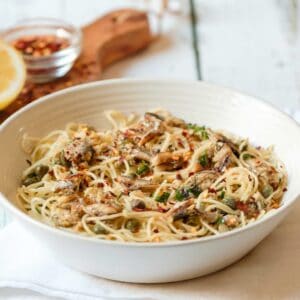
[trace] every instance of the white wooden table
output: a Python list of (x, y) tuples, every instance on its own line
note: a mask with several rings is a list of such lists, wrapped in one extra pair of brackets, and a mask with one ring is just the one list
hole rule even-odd
[[(296, 109), (300, 107), (300, 0), (181, 0), (184, 13), (180, 16), (166, 15), (163, 22), (163, 35), (147, 50), (134, 57), (110, 67), (103, 75), (103, 79), (119, 77), (147, 77), (197, 79), (203, 80), (234, 88), (261, 98), (272, 103), (281, 109)], [(143, 7), (142, 1), (134, 0), (50, 0), (0, 0), (0, 30), (5, 29), (20, 19), (24, 18), (42, 16), (61, 18), (79, 26), (87, 23), (109, 10), (122, 7)], [(14, 299), (47, 299), (22, 291), (17, 291)], [(0, 207), (0, 228), (8, 223), (9, 218)], [(11, 291), (5, 291), (0, 294), (0, 299), (10, 299)]]

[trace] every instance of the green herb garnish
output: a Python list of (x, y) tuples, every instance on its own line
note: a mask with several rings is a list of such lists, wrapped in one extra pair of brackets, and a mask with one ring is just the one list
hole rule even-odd
[(188, 129), (192, 129), (193, 130), (195, 134), (199, 134), (200, 135), (202, 140), (205, 140), (209, 138), (208, 134), (206, 130), (206, 127), (204, 126), (197, 126), (199, 125), (189, 123), (187, 126)]
[(140, 164), (139, 162), (136, 172), (137, 175), (143, 175), (149, 172), (150, 169), (148, 164), (144, 161), (143, 160)]
[(223, 217), (218, 217), (217, 221), (216, 222), (217, 225), (224, 224), (224, 221)]
[(177, 189), (175, 193), (175, 199), (178, 201), (182, 201), (187, 198), (189, 197), (189, 191), (184, 188), (180, 189)]
[(170, 195), (170, 193), (168, 192), (163, 192), (163, 193), (155, 198), (155, 201), (162, 203), (165, 203), (168, 199)]
[(254, 156), (250, 154), (246, 153), (244, 153), (242, 157), (243, 157), (244, 160), (251, 159), (249, 158), (254, 158)]
[(175, 195), (175, 199), (178, 201), (182, 201), (184, 199), (184, 195), (183, 194), (180, 190), (176, 190)]
[(194, 195), (196, 197), (200, 196), (199, 195), (202, 191), (200, 187), (198, 186), (194, 186), (190, 188), (189, 189), (188, 191)]
[(206, 153), (202, 155), (199, 157), (199, 162), (202, 167), (204, 167), (208, 166), (209, 162), (209, 160), (207, 155)]
[(189, 123), (187, 126), (188, 129), (193, 129), (193, 130), (195, 133), (200, 131), (205, 130), (205, 126), (199, 126), (195, 124)]
[(222, 190), (219, 196), (222, 200), (223, 199), (225, 195), (225, 191), (223, 190)]
[(207, 140), (209, 138), (208, 134), (206, 130), (204, 130), (201, 132), (201, 136), (202, 140)]

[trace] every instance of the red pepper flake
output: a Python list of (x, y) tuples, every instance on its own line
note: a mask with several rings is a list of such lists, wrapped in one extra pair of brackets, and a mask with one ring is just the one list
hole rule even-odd
[(188, 132), (185, 130), (183, 130), (182, 133), (183, 136), (187, 138), (188, 137), (190, 136)]
[(98, 182), (97, 187), (102, 188), (104, 187), (104, 184), (103, 183), (99, 183)]
[(177, 173), (176, 175), (176, 179), (181, 180), (182, 180), (182, 178), (181, 174)]
[(190, 177), (194, 175), (195, 173), (196, 172), (191, 172), (187, 175)]
[(164, 213), (165, 212), (169, 210), (167, 209), (162, 208), (164, 207), (159, 206), (158, 205), (157, 211), (160, 212)]
[(43, 57), (48, 56), (56, 52), (67, 48), (70, 44), (68, 40), (64, 38), (53, 35), (39, 35), (35, 36), (24, 36), (14, 41), (13, 41), (12, 45), (23, 54), (30, 55), (34, 57)]
[(178, 145), (181, 147), (184, 147), (183, 141), (182, 140), (178, 138), (177, 141), (178, 141)]
[(287, 190), (287, 188), (285, 188), (284, 187), (283, 192), (286, 192)]
[(239, 201), (237, 201), (236, 204), (237, 209), (241, 210), (242, 211), (247, 214), (248, 212), (248, 205), (246, 203)]
[(208, 192), (213, 193), (217, 193), (217, 191), (213, 188), (208, 188)]
[(155, 228), (153, 231), (155, 233), (159, 233), (159, 230)]

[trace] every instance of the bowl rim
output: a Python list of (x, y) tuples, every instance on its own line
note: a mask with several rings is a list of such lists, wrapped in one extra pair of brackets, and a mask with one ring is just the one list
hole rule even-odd
[[(283, 205), (274, 211), (269, 213), (264, 217), (246, 226), (216, 235), (195, 238), (195, 239), (175, 241), (157, 243), (153, 242), (131, 242), (113, 241), (95, 238), (78, 234), (49, 225), (31, 217), (19, 208), (12, 204), (10, 200), (0, 191), (0, 204), (14, 215), (26, 222), (38, 227), (42, 230), (45, 230), (54, 235), (59, 235), (63, 237), (80, 241), (85, 241), (89, 243), (97, 243), (110, 246), (153, 248), (181, 246), (185, 246), (197, 243), (206, 243), (211, 241), (223, 239), (231, 237), (253, 229), (258, 226), (263, 224), (278, 215), (289, 209), (300, 197), (300, 190), (293, 198), (290, 202)], [(123, 84), (144, 84), (181, 85), (199, 85), (216, 90), (216, 92), (226, 92), (244, 97), (246, 97), (256, 105), (280, 114), (285, 117), (286, 121), (299, 130), (299, 138), (300, 136), (300, 125), (286, 113), (278, 109), (273, 105), (257, 97), (238, 91), (238, 90), (198, 80), (174, 79), (157, 79), (145, 78), (141, 79), (135, 78), (122, 78), (118, 79), (100, 80), (71, 87), (58, 91), (42, 97), (30, 103), (8, 117), (0, 126), (0, 134), (7, 126), (21, 115), (35, 107), (50, 101), (54, 98), (62, 96), (66, 94), (96, 87), (111, 85), (111, 86)]]

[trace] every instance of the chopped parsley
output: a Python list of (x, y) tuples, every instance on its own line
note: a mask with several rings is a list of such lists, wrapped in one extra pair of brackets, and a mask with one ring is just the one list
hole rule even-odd
[(188, 129), (193, 129), (193, 130), (195, 133), (200, 131), (205, 130), (205, 126), (199, 126), (195, 124), (189, 123), (187, 126)]
[(175, 193), (175, 199), (178, 201), (183, 201), (185, 199), (189, 197), (189, 191), (187, 189), (183, 188), (181, 189), (177, 189)]
[(202, 191), (200, 187), (198, 186), (194, 186), (190, 188), (189, 187), (189, 192), (193, 194), (195, 197), (198, 197), (199, 195)]
[(177, 189), (175, 193), (175, 200), (180, 201), (182, 201), (188, 198), (192, 195), (197, 198), (202, 191), (200, 187), (198, 186), (193, 186), (191, 187), (184, 187), (180, 189)]
[(206, 130), (202, 130), (204, 131), (201, 131), (201, 136), (202, 140), (207, 140), (209, 138), (208, 134)]
[(225, 191), (223, 190), (222, 190), (219, 196), (222, 200), (223, 199), (225, 195)]
[(202, 155), (199, 157), (199, 162), (202, 167), (207, 167), (209, 163), (209, 160), (207, 155), (206, 153)]
[(137, 175), (143, 175), (149, 172), (150, 169), (148, 164), (144, 161), (143, 160), (140, 164), (139, 162), (136, 172)]
[(170, 193), (168, 192), (163, 192), (163, 193), (155, 198), (155, 201), (162, 203), (165, 203), (168, 199), (170, 195)]
[(194, 131), (194, 135), (195, 134), (201, 135), (200, 136), (202, 140), (207, 140), (209, 137), (205, 126), (197, 126), (199, 125), (189, 123), (187, 126), (188, 129), (192, 129)]
[(254, 158), (254, 156), (250, 154), (246, 153), (244, 153), (242, 157), (244, 160), (251, 159), (249, 158)]
[(216, 222), (217, 225), (224, 224), (224, 221), (223, 217), (218, 217), (217, 221)]

